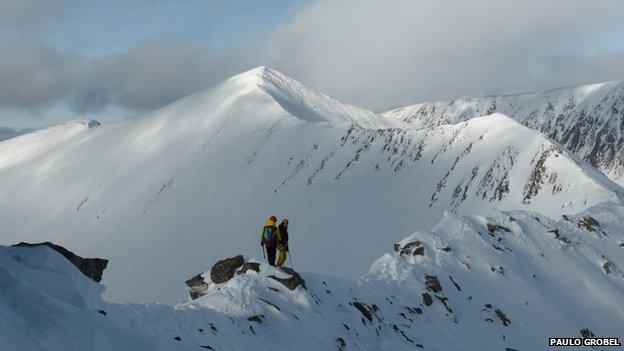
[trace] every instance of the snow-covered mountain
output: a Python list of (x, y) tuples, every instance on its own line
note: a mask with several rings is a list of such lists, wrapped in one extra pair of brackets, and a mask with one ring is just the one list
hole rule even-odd
[[(46, 247), (0, 247), (0, 280), (5, 283), (0, 290), (0, 314), (5, 322), (0, 331), (0, 344), (16, 350), (198, 350), (265, 350), (286, 349), (309, 350), (546, 350), (549, 337), (624, 337), (624, 208), (617, 203), (604, 203), (577, 214), (554, 219), (526, 211), (491, 211), (488, 215), (460, 216), (448, 212), (432, 231), (415, 233), (394, 245), (394, 250), (375, 261), (367, 274), (356, 282), (304, 272), (294, 285), (288, 279), (291, 274), (248, 259), (230, 267), (236, 270), (218, 284), (211, 281), (212, 271), (202, 275), (208, 284), (203, 296), (177, 305), (108, 303), (99, 297), (103, 287), (86, 277), (59, 254)], [(188, 274), (174, 279), (179, 286)], [(392, 249), (392, 241), (384, 247)]]
[(610, 82), (529, 94), (497, 96), (490, 96), (425, 103), (400, 108), (381, 114), (412, 123), (417, 126), (433, 126), (445, 124), (453, 124), (473, 118), (499, 112), (517, 120), (524, 125), (543, 133), (589, 162), (620, 184), (624, 184), (624, 82)]
[(429, 230), (449, 211), (466, 214), (481, 214), (493, 208), (504, 210), (527, 209), (552, 218), (581, 211), (604, 201), (619, 202), (623, 189), (598, 171), (545, 136), (499, 113), (450, 125), (415, 128), (408, 123), (347, 105), (310, 90), (276, 71), (261, 67), (231, 78), (212, 89), (195, 94), (140, 119), (107, 126), (90, 120), (75, 121), (0, 142), (0, 209), (1, 243), (12, 244), (21, 241), (53, 241), (87, 255), (107, 257), (110, 261), (103, 283), (108, 286), (105, 297), (118, 301), (177, 301), (186, 294), (178, 279), (201, 270), (223, 256), (235, 252), (259, 257), (258, 232), (267, 217), (273, 214), (291, 219), (292, 259), (298, 269), (351, 278), (363, 275), (374, 257), (380, 256), (388, 245), (416, 229)]

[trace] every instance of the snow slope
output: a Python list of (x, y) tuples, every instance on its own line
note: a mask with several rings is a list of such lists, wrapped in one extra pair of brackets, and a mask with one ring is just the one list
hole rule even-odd
[(102, 256), (111, 259), (103, 283), (109, 287), (104, 296), (115, 301), (177, 301), (186, 294), (178, 278), (203, 269), (229, 251), (259, 257), (258, 232), (268, 215), (290, 218), (293, 260), (297, 268), (344, 277), (359, 277), (390, 241), (398, 241), (406, 232), (434, 227), (446, 210), (475, 215), (491, 208), (532, 210), (553, 218), (580, 211), (603, 201), (620, 201), (622, 188), (551, 140), (503, 115), (495, 114), (452, 125), (418, 129), (391, 118), (383, 118), (309, 90), (276, 71), (261, 67), (234, 77), (212, 89), (195, 94), (141, 119), (113, 125), (99, 125), (96, 121), (80, 120), (0, 142), (0, 227), (0, 243), (51, 241), (91, 256)]
[(181, 345), (170, 339), (163, 339), (152, 334), (141, 333), (132, 328), (121, 326), (98, 312), (106, 303), (99, 298), (104, 288), (86, 277), (60, 254), (46, 247), (0, 247), (0, 315), (2, 322), (0, 329), (0, 348), (4, 350), (27, 351), (52, 350), (88, 350), (99, 351), (124, 350), (196, 350), (186, 345)]
[[(556, 220), (526, 211), (492, 211), (486, 215), (459, 216), (448, 212), (431, 232), (416, 232), (395, 245), (395, 251), (384, 255), (374, 262), (368, 273), (357, 282), (309, 273), (302, 274), (306, 284), (291, 290), (268, 276), (285, 274), (262, 263), (259, 273), (250, 270), (221, 284), (212, 284), (206, 296), (172, 306), (157, 304), (116, 304), (103, 301), (97, 296), (102, 287), (83, 276), (61, 256), (47, 248), (0, 248), (0, 278), (18, 282), (0, 288), (0, 314), (20, 322), (4, 324), (0, 331), (0, 344), (15, 346), (15, 350), (55, 349), (49, 345), (64, 345), (63, 350), (84, 350), (87, 342), (95, 342), (93, 349), (143, 350), (164, 349), (263, 350), (287, 349), (308, 350), (543, 350), (549, 337), (577, 337), (590, 335), (623, 338), (624, 312), (624, 206), (613, 203), (603, 203), (575, 215), (568, 215)], [(176, 279), (180, 286), (192, 273)], [(94, 309), (105, 310), (106, 316), (99, 314)]]
[(400, 108), (387, 112), (382, 115), (410, 122), (417, 126), (432, 126), (444, 124), (453, 124), (473, 118), (498, 112), (508, 115), (524, 125), (541, 132), (558, 142), (595, 166), (620, 184), (624, 184), (624, 82), (610, 82), (529, 94), (497, 96), (490, 96), (425, 103)]

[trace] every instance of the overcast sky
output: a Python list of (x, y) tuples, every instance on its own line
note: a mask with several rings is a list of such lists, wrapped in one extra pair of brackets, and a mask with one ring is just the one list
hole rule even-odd
[(198, 90), (206, 88), (232, 75), (260, 65), (273, 67), (315, 89), (344, 101), (379, 111), (407, 104), (454, 97), (533, 91), (612, 80), (624, 80), (624, 1), (580, 0), (406, 0), (402, 1), (334, 0), (193, 1), (141, 0), (76, 1), (68, 0), (0, 0), (0, 139), (19, 129), (35, 128), (81, 117), (95, 118), (103, 122), (117, 122), (156, 109)]

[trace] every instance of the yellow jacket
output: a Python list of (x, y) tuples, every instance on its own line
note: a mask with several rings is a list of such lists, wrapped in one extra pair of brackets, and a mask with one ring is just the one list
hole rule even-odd
[(263, 237), (264, 229), (268, 227), (275, 227), (276, 243), (279, 243), (281, 240), (281, 235), (279, 229), (276, 225), (276, 223), (275, 221), (267, 220), (267, 221), (262, 229), (261, 228), (260, 235), (260, 241), (262, 242)]

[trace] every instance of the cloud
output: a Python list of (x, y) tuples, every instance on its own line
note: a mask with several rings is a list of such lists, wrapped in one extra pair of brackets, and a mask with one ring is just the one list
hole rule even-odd
[(109, 105), (121, 106), (133, 110), (151, 110), (165, 105), (226, 78), (232, 70), (227, 65), (204, 52), (201, 48), (186, 44), (178, 44), (164, 40), (151, 40), (139, 44), (126, 53), (99, 58), (92, 61), (82, 72), (79, 80), (74, 88), (72, 103), (76, 110), (82, 112), (98, 111)]
[[(74, 114), (99, 113), (113, 107), (136, 113), (155, 109), (252, 67), (267, 64), (318, 90), (348, 102), (379, 110), (420, 101), (453, 97), (538, 90), (624, 78), (624, 3), (605, 0), (524, 0), (510, 1), (484, 0), (408, 1), (344, 0), (340, 1), (318, 0), (291, 8), (287, 20), (273, 30), (249, 30), (211, 48), (199, 39), (189, 40), (182, 31), (155, 33), (124, 52), (94, 57), (85, 52), (61, 51), (48, 36), (61, 26), (64, 20), (81, 12), (75, 9), (86, 6), (73, 0), (0, 0), (0, 109), (31, 112), (23, 115), (37, 115), (50, 106), (62, 104), (71, 108)], [(110, 11), (124, 11), (121, 3)]]
[(304, 9), (289, 23), (277, 29), (269, 41), (269, 50), (274, 66), (324, 92), (350, 102), (378, 109), (426, 100), (456, 96), (505, 93), (541, 89), (623, 78), (624, 63), (615, 58), (621, 57), (624, 34), (621, 24), (624, 20), (624, 4), (612, 1), (550, 0), (497, 1), (493, 0), (401, 1), (349, 0), (339, 1), (319, 0)]
[(232, 50), (209, 55), (203, 48), (189, 44), (181, 44), (167, 38), (156, 38), (140, 42), (127, 52), (90, 59), (78, 53), (62, 53), (43, 44), (4, 43), (5, 50), (0, 56), (0, 82), (11, 82), (0, 86), (0, 107), (36, 111), (49, 105), (60, 101), (68, 103), (76, 113), (99, 112), (112, 105), (135, 111), (144, 111), (159, 108), (187, 95), (214, 84), (253, 65), (251, 57)]
[(7, 127), (0, 127), (0, 141), (3, 141), (9, 139), (34, 131), (36, 129), (29, 128), (19, 129)]
[(0, 82), (4, 82), (0, 86), (0, 106), (12, 108), (36, 108), (64, 97), (74, 84), (76, 71), (80, 64), (80, 58), (72, 55), (66, 55), (59, 53), (53, 49), (41, 46), (13, 42), (15, 43), (4, 43), (4, 47), (0, 56)]

